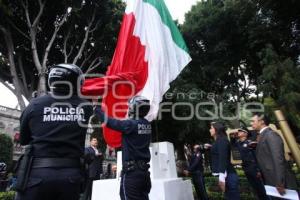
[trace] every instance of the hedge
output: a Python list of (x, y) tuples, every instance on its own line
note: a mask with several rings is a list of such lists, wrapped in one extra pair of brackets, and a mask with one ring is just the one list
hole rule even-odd
[(0, 199), (3, 200), (14, 200), (15, 194), (15, 192), (13, 191), (10, 191), (6, 192), (0, 192)]
[[(218, 185), (218, 180), (216, 177), (208, 176), (210, 177), (205, 177), (205, 181), (206, 189), (208, 193), (209, 199), (214, 200), (216, 200), (223, 199), (223, 195)], [(250, 186), (246, 177), (239, 177), (239, 187), (241, 198), (241, 199), (246, 200), (254, 200), (256, 199), (252, 190), (251, 186)]]

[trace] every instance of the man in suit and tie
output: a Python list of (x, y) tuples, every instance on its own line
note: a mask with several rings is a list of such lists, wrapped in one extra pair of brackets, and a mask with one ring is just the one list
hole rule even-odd
[(84, 194), (84, 198), (85, 200), (89, 200), (91, 199), (92, 189), (92, 185), (94, 180), (98, 180), (100, 179), (100, 175), (103, 173), (102, 164), (103, 156), (101, 152), (97, 149), (98, 147), (98, 139), (95, 137), (91, 137), (90, 140), (90, 147), (85, 148), (85, 160), (88, 165), (87, 178), (86, 182), (86, 186)]
[(258, 143), (256, 149), (256, 154), (258, 163), (261, 170), (263, 174), (265, 184), (268, 185), (275, 186), (280, 194), (283, 195), (285, 194), (285, 188), (293, 189), (297, 189), (297, 185), (295, 179), (289, 170), (287, 163), (284, 156), (284, 144), (280, 136), (270, 128), (268, 127), (269, 123), (269, 118), (265, 115), (261, 113), (255, 113), (252, 118), (251, 123), (252, 128), (259, 132)]

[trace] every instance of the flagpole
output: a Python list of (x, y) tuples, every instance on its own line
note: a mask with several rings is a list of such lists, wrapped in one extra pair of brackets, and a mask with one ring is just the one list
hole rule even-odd
[(156, 142), (158, 142), (158, 133), (159, 135), (158, 128), (158, 123), (156, 119), (154, 122), (154, 123), (156, 135)]
[(297, 164), (297, 165), (300, 170), (300, 150), (293, 134), (283, 114), (281, 110), (276, 110), (275, 113), (276, 117), (278, 121), (283, 134), (292, 153), (294, 159)]

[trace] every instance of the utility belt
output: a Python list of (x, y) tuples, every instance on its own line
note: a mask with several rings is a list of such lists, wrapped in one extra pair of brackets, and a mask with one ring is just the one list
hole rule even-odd
[(34, 158), (32, 155), (32, 149), (33, 149), (32, 145), (29, 145), (25, 147), (25, 152), (19, 159), (15, 169), (15, 173), (17, 174), (17, 182), (15, 188), (18, 192), (23, 192), (26, 190), (30, 175), (32, 169), (41, 168), (80, 168), (80, 159), (62, 158)]
[(38, 168), (80, 168), (80, 159), (64, 158), (34, 158), (33, 161), (32, 167), (33, 169)]
[(148, 171), (148, 170), (150, 167), (150, 166), (146, 161), (140, 160), (136, 160), (138, 161), (126, 161), (123, 163), (122, 172), (123, 173), (124, 173), (137, 170)]

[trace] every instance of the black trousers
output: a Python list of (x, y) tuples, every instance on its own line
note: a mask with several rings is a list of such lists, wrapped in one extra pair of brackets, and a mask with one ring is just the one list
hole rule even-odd
[(44, 168), (40, 168), (34, 169), (31, 172), (28, 184), (26, 190), (22, 193), (18, 192), (15, 199), (18, 200), (42, 200), (40, 199), (47, 200), (78, 200), (80, 196), (80, 189), (82, 178), (81, 174), (79, 169), (75, 168), (62, 168), (58, 169)]
[(265, 188), (262, 179), (257, 178), (257, 172), (255, 168), (244, 168), (245, 174), (247, 178), (248, 181), (254, 190), (258, 199), (261, 200), (268, 200), (270, 199), (266, 194)]
[(151, 189), (151, 185), (150, 172), (143, 170), (142, 170), (137, 169), (132, 171), (128, 172), (122, 174), (120, 188), (120, 194), (121, 200), (149, 200), (148, 194), (149, 194)]
[(92, 194), (92, 188), (94, 179), (92, 178), (88, 178), (86, 182), (85, 189), (83, 196), (83, 199), (81, 200), (91, 200)]
[(208, 196), (205, 188), (205, 184), (203, 174), (201, 171), (196, 171), (192, 173), (192, 181), (194, 185), (197, 195), (198, 199), (201, 200), (208, 200)]

